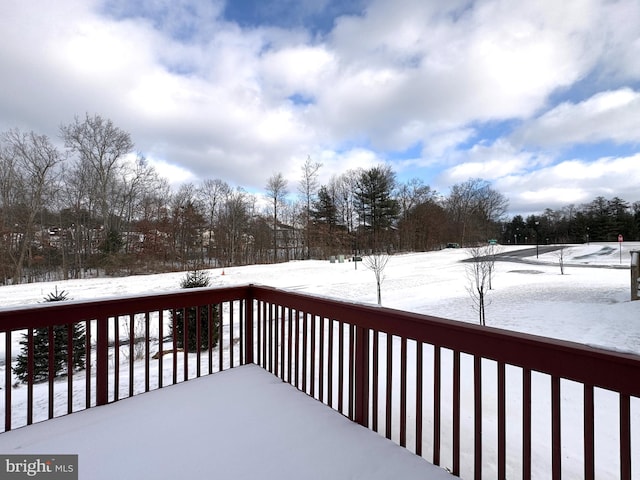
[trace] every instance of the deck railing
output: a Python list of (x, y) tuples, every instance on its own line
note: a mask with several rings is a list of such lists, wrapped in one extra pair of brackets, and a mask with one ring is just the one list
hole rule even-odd
[[(5, 339), (0, 345), (0, 366), (4, 367), (3, 383), (4, 403), (4, 430), (107, 403), (246, 363), (245, 343), (237, 340), (252, 336), (245, 334), (245, 304), (251, 291), (249, 286), (219, 289), (193, 288), (166, 294), (114, 298), (105, 300), (56, 302), (10, 309), (0, 309), (0, 334)], [(55, 377), (51, 370), (46, 382), (34, 383), (35, 333), (46, 334), (53, 341), (55, 327), (66, 326), (66, 352), (73, 349), (73, 327), (80, 323), (86, 332), (84, 354), (86, 369), (74, 371), (72, 356), (67, 357), (63, 378)], [(189, 322), (185, 321), (182, 343), (169, 327), (177, 311), (195, 308), (198, 319), (205, 310), (210, 333), (217, 324), (218, 332), (216, 348), (208, 348), (212, 338), (201, 342), (200, 322), (195, 322), (197, 342), (195, 351), (189, 351)], [(20, 388), (10, 366), (19, 354), (27, 358), (28, 371), (24, 387)], [(46, 344), (49, 366), (53, 369), (58, 339)], [(46, 415), (33, 405), (47, 404)]]
[[(86, 371), (69, 373), (62, 383), (51, 378), (44, 384), (30, 383), (16, 390), (27, 400), (12, 398), (12, 372), (6, 366), (4, 386), (5, 430), (34, 420), (34, 401), (48, 403), (47, 418), (105, 403), (242, 364), (255, 363), (365, 427), (370, 428), (462, 478), (587, 478), (617, 478), (629, 480), (640, 473), (640, 357), (597, 349), (576, 344), (383, 308), (332, 300), (260, 286), (184, 290), (174, 293), (88, 302), (69, 302), (0, 311), (0, 333), (5, 335), (5, 367), (15, 356), (17, 335), (32, 339), (34, 329), (84, 322), (86, 330)], [(211, 326), (219, 315), (218, 346), (178, 351), (176, 337), (169, 335), (168, 322), (177, 310), (189, 308), (206, 311)], [(33, 341), (27, 347), (29, 357), (34, 355)]]

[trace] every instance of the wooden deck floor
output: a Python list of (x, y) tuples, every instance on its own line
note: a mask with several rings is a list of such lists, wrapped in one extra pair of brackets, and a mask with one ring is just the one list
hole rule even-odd
[(445, 471), (432, 465), (375, 433), (352, 422), (255, 365), (248, 365), (91, 409), (0, 434), (0, 451), (4, 454), (79, 454), (79, 479), (95, 480), (132, 479), (295, 479), (425, 479), (442, 480), (454, 478)]

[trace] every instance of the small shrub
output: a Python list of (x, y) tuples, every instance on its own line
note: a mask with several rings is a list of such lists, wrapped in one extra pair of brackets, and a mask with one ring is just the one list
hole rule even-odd
[[(54, 345), (53, 366), (54, 378), (68, 373), (68, 344), (67, 339), (69, 327), (73, 328), (72, 349), (71, 353), (73, 357), (72, 365), (74, 370), (85, 369), (86, 346), (85, 324), (77, 323), (72, 325), (53, 325), (53, 341)], [(49, 327), (35, 329), (33, 333), (33, 382), (41, 382), (49, 379)], [(28, 335), (24, 334), (20, 342), (21, 351), (17, 358), (16, 365), (13, 369), (14, 373), (21, 382), (28, 382)], [(51, 302), (64, 301), (68, 299), (68, 294), (63, 290), (59, 292), (56, 286), (55, 291), (50, 293), (44, 298), (44, 302)]]
[[(185, 314), (188, 328), (187, 339), (187, 347), (189, 351), (193, 352), (197, 351), (199, 345), (201, 350), (209, 349), (209, 337), (211, 333), (211, 347), (217, 346), (218, 336), (219, 317), (217, 305), (212, 305), (211, 309), (212, 311), (211, 332), (209, 331), (209, 309), (207, 304), (200, 307), (200, 318), (197, 320), (197, 307), (191, 307), (183, 309), (176, 309), (173, 314), (170, 328), (173, 336), (176, 338), (176, 343), (179, 348), (185, 348), (184, 336)], [(209, 286), (210, 280), (209, 275), (203, 271), (195, 270), (187, 273), (180, 283), (180, 288), (192, 288), (205, 287)], [(198, 345), (197, 330), (197, 324), (198, 320), (200, 328), (200, 341)]]

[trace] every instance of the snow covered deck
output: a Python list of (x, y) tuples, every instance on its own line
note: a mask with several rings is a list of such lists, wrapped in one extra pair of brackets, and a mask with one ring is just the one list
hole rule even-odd
[(155, 480), (183, 478), (285, 479), (366, 479), (413, 478), (443, 480), (452, 478), (448, 473), (375, 433), (358, 425), (255, 365), (246, 365), (102, 406), (0, 434), (0, 451), (6, 454), (79, 454), (79, 479), (101, 480), (150, 478)]

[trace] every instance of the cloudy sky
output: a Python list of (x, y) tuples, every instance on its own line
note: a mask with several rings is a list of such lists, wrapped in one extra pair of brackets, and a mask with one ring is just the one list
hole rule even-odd
[(174, 184), (214, 177), (259, 193), (272, 173), (283, 172), (293, 192), (306, 157), (322, 163), (321, 182), (350, 168), (389, 164), (402, 182), (416, 177), (445, 195), (451, 185), (472, 178), (484, 178), (509, 199), (511, 213), (527, 213), (618, 196), (630, 202), (640, 200), (640, 2), (636, 0), (476, 0), (59, 0), (0, 0), (0, 131), (15, 127), (57, 137), (60, 125), (72, 122), (75, 115), (100, 114), (131, 134), (138, 149)]

